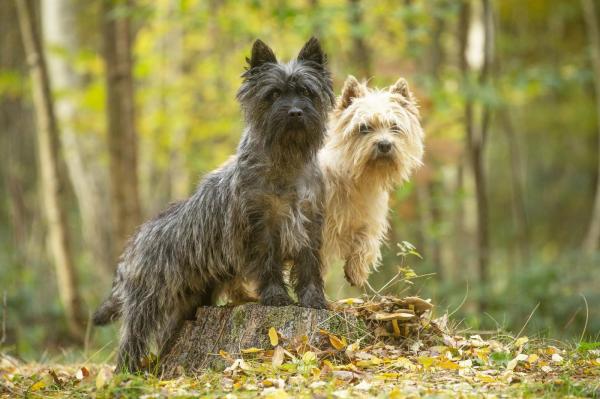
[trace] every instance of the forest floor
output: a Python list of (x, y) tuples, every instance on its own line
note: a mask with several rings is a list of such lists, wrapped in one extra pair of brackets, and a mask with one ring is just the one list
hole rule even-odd
[(600, 397), (600, 343), (585, 342), (569, 343), (498, 333), (488, 335), (451, 331), (447, 316), (433, 320), (421, 299), (408, 305), (406, 299), (389, 298), (375, 304), (355, 298), (337, 302), (340, 310), (353, 312), (364, 318), (373, 336), (352, 342), (321, 329), (326, 346), (318, 348), (309, 346), (306, 340), (282, 338), (274, 328), (269, 329), (268, 334), (272, 349), (244, 348), (237, 354), (221, 352), (214, 355), (227, 359), (230, 366), (222, 372), (213, 371), (164, 380), (151, 375), (116, 374), (112, 365), (87, 363), (67, 365), (23, 363), (7, 355), (0, 355), (0, 398), (22, 397), (39, 398), (55, 397), (140, 398), (241, 398), (254, 397), (277, 398), (398, 398), (429, 397), (468, 398), (493, 397)]

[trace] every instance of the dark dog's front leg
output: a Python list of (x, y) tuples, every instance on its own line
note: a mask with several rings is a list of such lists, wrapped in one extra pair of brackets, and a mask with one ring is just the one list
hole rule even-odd
[(269, 306), (284, 306), (294, 304), (288, 293), (283, 274), (283, 263), (280, 252), (272, 242), (265, 250), (260, 258), (263, 261), (257, 266), (259, 285), (259, 300), (261, 304)]
[(292, 278), (294, 282), (294, 286), (300, 306), (312, 308), (323, 309), (328, 308), (328, 304), (324, 294), (324, 285), (322, 275), (322, 264), (319, 250), (308, 247), (301, 249), (296, 259), (292, 272)]

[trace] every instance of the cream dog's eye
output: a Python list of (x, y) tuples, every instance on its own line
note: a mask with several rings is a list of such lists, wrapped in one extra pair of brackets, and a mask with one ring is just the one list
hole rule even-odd
[(390, 131), (394, 132), (399, 133), (401, 132), (400, 128), (397, 123), (392, 123), (390, 126)]
[(371, 128), (368, 124), (364, 123), (361, 123), (359, 126), (359, 133), (364, 134), (370, 133), (371, 132)]

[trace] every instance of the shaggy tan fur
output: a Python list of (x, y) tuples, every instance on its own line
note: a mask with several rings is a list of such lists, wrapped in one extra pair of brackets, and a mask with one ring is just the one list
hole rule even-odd
[(381, 258), (380, 247), (388, 228), (388, 193), (398, 184), (409, 179), (413, 171), (421, 165), (424, 149), (423, 142), (424, 134), (419, 121), (419, 113), (414, 99), (405, 80), (401, 78), (393, 85), (386, 89), (374, 89), (358, 82), (353, 76), (348, 76), (330, 121), (330, 127), (325, 146), (319, 153), (319, 162), (325, 178), (326, 188), (325, 222), (322, 253), (325, 266), (331, 265), (337, 259), (343, 260), (346, 279), (353, 285), (362, 286), (366, 281), (371, 270), (376, 269)]

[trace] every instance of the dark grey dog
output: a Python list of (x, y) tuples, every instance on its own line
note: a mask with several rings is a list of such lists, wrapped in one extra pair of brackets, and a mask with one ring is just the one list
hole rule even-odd
[(291, 304), (282, 270), (284, 262), (292, 262), (291, 280), (301, 306), (319, 308), (328, 307), (324, 296), (320, 254), (324, 186), (316, 155), (324, 140), (328, 112), (334, 101), (331, 78), (326, 66), (326, 58), (317, 39), (312, 38), (304, 46), (296, 59), (286, 64), (279, 64), (272, 50), (259, 39), (254, 43), (248, 69), (243, 75), (243, 83), (237, 95), (242, 107), (247, 125), (235, 156), (219, 169), (207, 175), (190, 198), (173, 205), (155, 218), (143, 224), (131, 239), (120, 261), (110, 296), (94, 314), (94, 323), (100, 326), (119, 317), (123, 319), (118, 364), (120, 370), (138, 371), (151, 340), (155, 339), (160, 349), (200, 304), (208, 304), (214, 290), (235, 278), (247, 277), (258, 282), (260, 302), (265, 305), (279, 306)]

